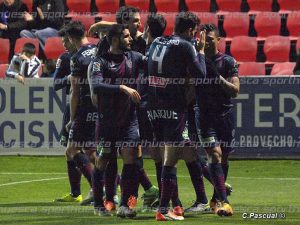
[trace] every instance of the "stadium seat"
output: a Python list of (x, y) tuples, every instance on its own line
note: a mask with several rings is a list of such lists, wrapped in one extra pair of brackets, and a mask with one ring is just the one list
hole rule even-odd
[(4, 39), (0, 38), (0, 64), (8, 63), (9, 54), (10, 50), (10, 46), (9, 39)]
[(238, 36), (233, 38), (231, 44), (230, 51), (233, 57), (239, 62), (248, 62), (252, 61), (254, 62), (256, 61), (257, 47), (257, 42), (255, 37), (242, 36)]
[(185, 0), (186, 4), (186, 5), (188, 8), (188, 10), (195, 12), (210, 12), (210, 0)]
[(57, 59), (64, 51), (65, 53), (65, 49), (62, 43), (62, 41), (60, 37), (51, 37), (46, 40), (44, 52), (46, 56), (47, 59)]
[(300, 54), (300, 36), (299, 36), (296, 43), (296, 50), (297, 54)]
[(167, 26), (164, 33), (166, 35), (170, 35), (172, 34), (174, 30), (175, 24), (176, 13), (167, 13), (169, 14), (165, 14), (164, 16), (167, 22)]
[(276, 63), (274, 64), (272, 69), (271, 71), (271, 75), (286, 75), (291, 76), (289, 75), (294, 75), (293, 71), (296, 64), (295, 62), (284, 62), (282, 63)]
[(32, 12), (33, 0), (22, 0), (22, 2), (26, 4), (28, 8), (29, 12)]
[(125, 4), (127, 5), (136, 7), (140, 9), (142, 13), (143, 12), (148, 12), (149, 10), (150, 4), (150, 0), (125, 0)]
[(223, 26), (226, 33), (226, 41), (231, 41), (232, 38), (236, 36), (248, 36), (249, 26), (250, 22), (249, 17), (250, 16), (246, 13), (233, 12), (224, 16), (224, 22)]
[(8, 64), (0, 64), (0, 79), (1, 79), (6, 77), (6, 71), (8, 68)]
[(262, 76), (266, 74), (265, 68), (265, 64), (264, 63), (252, 62), (246, 62), (239, 65), (239, 75), (242, 76)]
[(72, 16), (71, 14), (71, 19), (74, 20), (76, 20), (82, 22), (82, 23), (87, 31), (89, 30), (90, 26), (94, 24), (95, 22), (95, 17), (91, 15), (87, 15), (73, 14)]
[(230, 12), (240, 12), (241, 10), (241, 0), (216, 0), (217, 6), (218, 6), (218, 10), (217, 14), (222, 15), (228, 14)]
[(276, 62), (285, 62), (289, 61), (290, 45), (290, 41), (289, 37), (277, 36), (269, 36), (271, 37), (267, 37), (264, 44), (264, 52), (266, 56), (266, 64), (272, 64)]
[(218, 46), (218, 50), (223, 53), (226, 53), (226, 43), (225, 38), (220, 38), (219, 45)]
[(247, 2), (249, 6), (249, 11), (248, 13), (252, 15), (262, 11), (267, 11), (271, 12), (272, 10), (272, 6), (273, 0), (247, 0)]
[(34, 38), (20, 38), (18, 39), (17, 40), (15, 46), (14, 53), (16, 54), (21, 52), (23, 47), (25, 43), (31, 43), (35, 45), (36, 49), (36, 55), (39, 55), (39, 40)]
[(96, 38), (88, 37), (88, 41), (92, 44), (93, 44), (97, 45), (99, 41), (99, 38)]
[(300, 10), (300, 0), (277, 0), (278, 3), (280, 7), (279, 13), (282, 14), (289, 14), (291, 11)]
[(98, 16), (102, 19), (100, 20), (112, 22), (116, 22), (116, 14), (108, 13), (101, 13), (96, 16)]
[(69, 13), (86, 13), (86, 12), (90, 13), (90, 2), (92, 1), (88, 0), (67, 0), (66, 3), (67, 1), (67, 6), (69, 10)]
[(200, 18), (201, 24), (213, 23), (214, 24), (217, 26), (218, 26), (218, 17), (215, 13), (203, 12), (199, 12), (197, 13), (196, 11), (196, 15)]
[(120, 4), (119, 6), (119, 0), (96, 0), (95, 2), (99, 12), (102, 13), (116, 13), (116, 12), (119, 8)]
[(254, 26), (257, 33), (257, 37), (258, 41), (261, 41), (266, 39), (266, 37), (273, 35), (280, 35), (281, 22), (281, 18), (279, 14), (275, 12), (260, 12), (262, 13), (258, 13), (255, 18)]
[(292, 40), (297, 40), (300, 35), (300, 28), (299, 23), (300, 15), (300, 11), (293, 11), (288, 15), (287, 22), (287, 28), (289, 32), (290, 38)]
[(140, 23), (141, 21), (139, 29), (142, 33), (143, 32), (146, 21), (147, 23), (147, 18), (149, 14), (147, 13), (140, 13)]
[(156, 0), (154, 1), (158, 12), (178, 12), (179, 10), (179, 0)]

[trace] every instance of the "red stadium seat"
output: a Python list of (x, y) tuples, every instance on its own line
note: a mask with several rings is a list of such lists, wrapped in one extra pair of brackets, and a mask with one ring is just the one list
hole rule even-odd
[(241, 0), (216, 0), (216, 2), (218, 6), (218, 14), (223, 15), (228, 14), (228, 12), (240, 12), (241, 6)]
[(300, 54), (300, 36), (299, 36), (296, 43), (296, 50), (297, 54)]
[(8, 64), (0, 64), (0, 79), (1, 79), (6, 77), (6, 71), (8, 68)]
[(289, 37), (277, 36), (269, 36), (271, 37), (267, 37), (264, 44), (264, 52), (266, 56), (266, 64), (272, 64), (275, 62), (285, 62), (289, 61), (290, 45), (290, 41)]
[(17, 40), (15, 46), (14, 53), (16, 54), (21, 52), (23, 47), (25, 43), (31, 43), (35, 45), (36, 49), (36, 55), (39, 55), (39, 40), (34, 38), (20, 38), (18, 39)]
[(233, 57), (239, 62), (245, 62), (256, 61), (257, 47), (257, 42), (255, 37), (241, 36), (237, 36), (232, 39), (230, 50)]
[(230, 41), (233, 37), (238, 36), (248, 36), (249, 26), (250, 22), (249, 15), (246, 13), (233, 12), (224, 16), (224, 22), (223, 26), (226, 33), (226, 41)]
[(97, 15), (102, 19), (100, 20), (112, 22), (116, 22), (116, 14), (108, 13), (101, 13)]
[(178, 12), (179, 10), (179, 0), (155, 0), (155, 4), (158, 12)]
[(291, 11), (300, 10), (300, 0), (277, 0), (280, 7), (279, 13), (282, 14), (287, 14), (291, 12)]
[(295, 62), (284, 62), (282, 63), (276, 63), (274, 64), (272, 69), (271, 71), (271, 75), (286, 75), (291, 76), (289, 75), (294, 75), (293, 71), (296, 64)]
[(188, 8), (188, 10), (195, 12), (210, 12), (210, 0), (185, 0), (186, 4)]
[(100, 40), (101, 39), (97, 38), (88, 37), (88, 41), (92, 44), (93, 44), (97, 45)]
[(218, 26), (218, 17), (215, 13), (203, 12), (197, 13), (196, 11), (196, 15), (200, 18), (201, 24), (213, 23), (214, 24), (217, 26)]
[(225, 38), (220, 38), (220, 40), (218, 46), (218, 50), (223, 53), (226, 53), (226, 43)]
[(26, 4), (28, 8), (29, 12), (32, 12), (33, 2), (33, 0), (22, 0), (22, 2)]
[(74, 14), (71, 16), (72, 20), (74, 20), (82, 22), (82, 23), (87, 31), (89, 30), (90, 26), (94, 24), (95, 22), (95, 17), (90, 15), (86, 15)]
[(147, 23), (147, 18), (149, 14), (147, 13), (140, 13), (140, 19), (141, 17), (140, 22), (141, 22), (140, 25), (139, 29), (142, 33), (143, 32), (146, 21)]
[(45, 47), (44, 51), (47, 58), (48, 59), (57, 59), (64, 51), (65, 53), (65, 49), (62, 43), (62, 41), (60, 37), (51, 37), (46, 40)]
[(300, 15), (300, 11), (294, 11), (288, 15), (287, 22), (287, 28), (289, 32), (290, 38), (292, 40), (297, 40), (300, 35), (300, 28), (299, 23)]
[(164, 16), (167, 22), (167, 26), (164, 33), (166, 35), (170, 35), (172, 34), (174, 30), (175, 24), (176, 13), (167, 13), (169, 14), (165, 14)]
[(271, 12), (272, 10), (272, 6), (273, 0), (247, 0), (249, 7), (249, 14), (257, 14), (258, 12), (267, 11)]
[(116, 13), (116, 12), (119, 8), (120, 4), (119, 6), (119, 0), (96, 0), (96, 2), (95, 2), (99, 12), (102, 13)]
[(125, 4), (127, 5), (136, 7), (140, 9), (142, 13), (143, 12), (148, 12), (149, 10), (150, 4), (150, 0), (125, 0)]
[(9, 54), (10, 50), (10, 46), (9, 39), (4, 39), (0, 38), (0, 64), (8, 63)]
[(254, 24), (256, 32), (258, 37), (257, 38), (259, 41), (264, 40), (265, 40), (266, 37), (273, 35), (280, 35), (281, 22), (281, 18), (279, 14), (275, 12), (261, 12), (256, 15)]
[(239, 75), (242, 76), (258, 76), (265, 75), (266, 73), (265, 69), (265, 65), (264, 63), (250, 62), (246, 62), (239, 65)]
[(69, 13), (90, 13), (90, 2), (92, 1), (88, 0), (67, 0), (67, 6), (69, 10)]

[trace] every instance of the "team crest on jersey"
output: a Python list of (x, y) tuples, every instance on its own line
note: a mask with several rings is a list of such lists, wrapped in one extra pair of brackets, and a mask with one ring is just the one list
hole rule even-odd
[(94, 62), (93, 65), (93, 71), (98, 72), (100, 71), (100, 63), (98, 62)]
[(131, 60), (127, 60), (126, 63), (127, 67), (130, 69), (132, 69), (132, 61)]
[(56, 67), (56, 68), (60, 68), (62, 60), (60, 58), (57, 60)]

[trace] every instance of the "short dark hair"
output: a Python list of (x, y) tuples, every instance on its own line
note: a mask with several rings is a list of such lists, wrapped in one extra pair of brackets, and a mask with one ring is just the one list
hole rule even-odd
[(70, 21), (70, 23), (69, 23), (65, 26), (65, 30), (66, 34), (73, 38), (82, 39), (85, 35), (85, 28), (83, 24), (79, 21)]
[(200, 30), (203, 31), (201, 30), (206, 30), (207, 33), (212, 32), (212, 31), (215, 32), (216, 37), (219, 37), (219, 30), (215, 24), (209, 23), (210, 24), (205, 24), (201, 25), (201, 26)]
[(154, 38), (162, 36), (165, 30), (167, 23), (163, 15), (159, 14), (153, 14), (151, 13), (147, 18), (147, 22), (146, 22), (149, 27), (149, 31), (152, 37)]
[(119, 24), (114, 24), (109, 30), (107, 34), (107, 40), (110, 45), (112, 44), (112, 41), (113, 37), (121, 37), (121, 34), (122, 36), (124, 30), (129, 28), (128, 27), (127, 25)]
[(123, 20), (124, 20), (128, 21), (132, 16), (133, 18), (133, 14), (138, 13), (140, 13), (140, 10), (138, 8), (131, 6), (123, 6), (121, 7), (120, 7), (116, 14), (116, 21), (118, 24), (122, 24)]
[(64, 26), (63, 28), (61, 28), (58, 32), (59, 37), (65, 37), (67, 33), (66, 34), (66, 30)]
[(36, 48), (34, 44), (30, 43), (25, 43), (22, 49), (22, 53), (23, 52), (27, 53), (31, 55), (35, 55), (36, 53)]
[(175, 33), (179, 34), (182, 33), (191, 28), (193, 29), (198, 25), (200, 25), (200, 20), (194, 13), (190, 12), (179, 12), (181, 13), (177, 14), (175, 21), (175, 27), (174, 29)]

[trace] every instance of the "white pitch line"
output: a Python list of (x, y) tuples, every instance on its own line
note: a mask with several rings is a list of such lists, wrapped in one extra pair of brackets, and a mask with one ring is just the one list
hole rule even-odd
[(49, 181), (54, 180), (65, 179), (68, 177), (59, 177), (57, 178), (50, 178), (46, 179), (32, 180), (25, 181), (15, 182), (8, 183), (2, 184), (0, 184), (0, 187), (4, 186), (8, 186), (18, 184), (31, 183), (36, 182)]
[[(293, 177), (291, 178), (273, 177), (260, 177), (262, 178), (256, 177), (257, 178), (249, 177), (232, 177), (230, 176), (227, 178), (232, 179), (236, 179), (253, 180), (274, 180), (291, 181), (299, 181), (300, 179), (300, 178)], [(0, 172), (0, 175), (64, 175), (67, 173), (38, 173), (40, 172), (35, 173), (25, 172), (26, 173), (18, 172)], [(189, 176), (181, 175), (177, 175), (177, 177), (182, 178), (189, 178)], [(157, 176), (155, 175), (151, 174), (147, 176), (153, 177)]]

